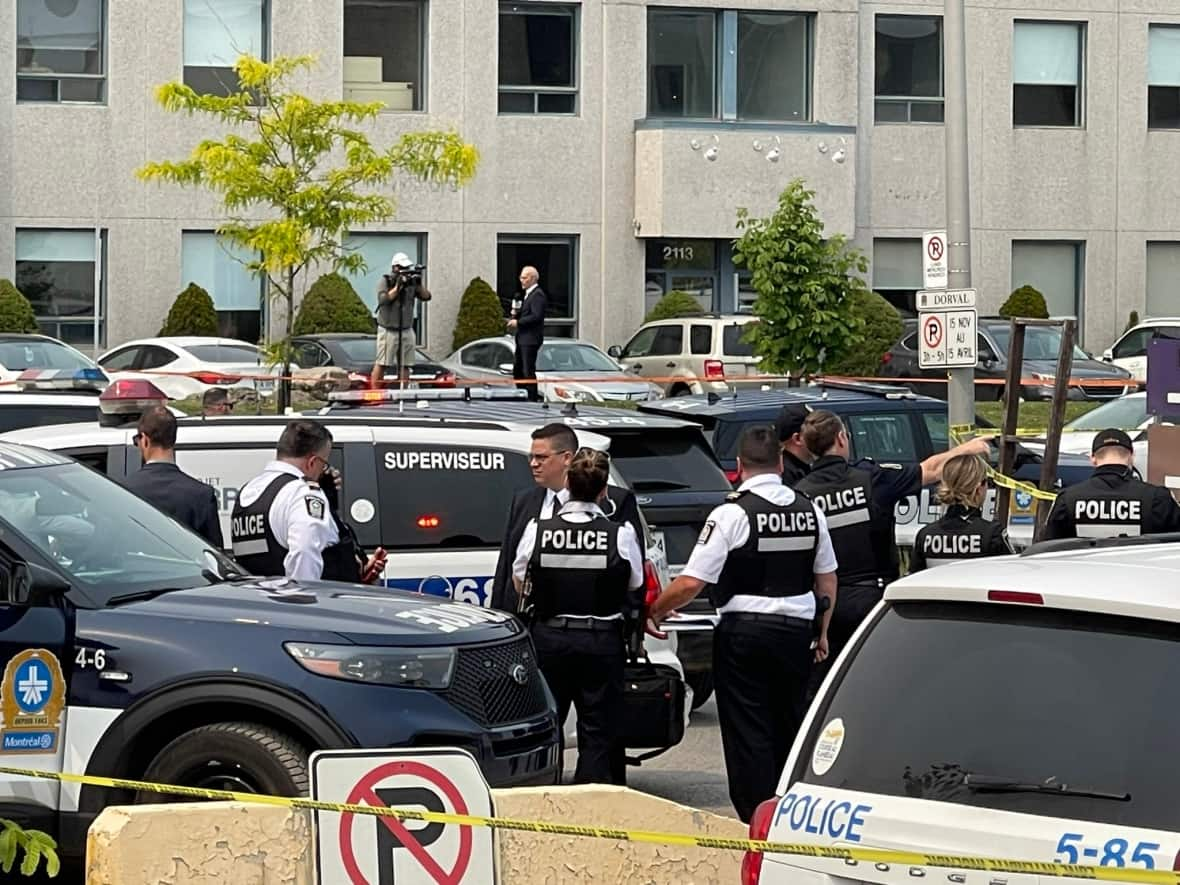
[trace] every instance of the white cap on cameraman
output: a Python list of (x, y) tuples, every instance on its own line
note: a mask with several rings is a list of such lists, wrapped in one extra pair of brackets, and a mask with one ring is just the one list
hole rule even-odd
[(391, 263), (391, 267), (396, 268), (408, 268), (413, 266), (413, 263), (405, 253), (399, 252), (393, 256)]

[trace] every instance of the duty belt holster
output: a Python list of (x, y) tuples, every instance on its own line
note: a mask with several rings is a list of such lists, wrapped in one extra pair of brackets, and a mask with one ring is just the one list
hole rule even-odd
[(817, 596), (816, 603), (816, 613), (813, 619), (812, 626), (812, 640), (818, 642), (822, 634), (822, 628), (824, 615), (831, 606), (831, 599), (827, 596)]

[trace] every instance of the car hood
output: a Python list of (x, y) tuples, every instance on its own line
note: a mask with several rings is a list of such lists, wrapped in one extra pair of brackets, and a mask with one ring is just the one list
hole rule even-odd
[(520, 633), (523, 628), (515, 618), (505, 613), (438, 598), (394, 590), (372, 589), (352, 584), (259, 579), (168, 592), (155, 597), (114, 606), (109, 610), (132, 614), (190, 621), (256, 623), (291, 635), (332, 633), (356, 644), (376, 645), (449, 646), (500, 640)]
[[(1070, 373), (1075, 377), (1090, 378), (1116, 378), (1122, 380), (1131, 378), (1130, 373), (1119, 367), (1096, 360), (1088, 359), (1074, 359)], [(1026, 359), (1024, 362), (1025, 372), (1036, 372), (1040, 374), (1055, 375), (1057, 368), (1057, 360)]]
[[(614, 377), (614, 373), (605, 372), (599, 373), (582, 373), (538, 372), (538, 377), (542, 380), (563, 388), (567, 388), (581, 392), (589, 392), (605, 399), (617, 398), (624, 399), (633, 397), (637, 394), (651, 394), (651, 385), (645, 380), (619, 373)], [(578, 379), (580, 373), (593, 380), (582, 381)]]

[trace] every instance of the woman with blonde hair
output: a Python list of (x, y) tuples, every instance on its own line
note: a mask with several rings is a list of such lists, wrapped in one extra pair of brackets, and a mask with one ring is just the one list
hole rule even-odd
[(983, 518), (981, 508), (989, 487), (987, 466), (981, 458), (973, 455), (958, 455), (945, 464), (936, 500), (947, 508), (944, 516), (936, 522), (921, 529), (916, 536), (910, 568), (911, 572), (952, 561), (1013, 553), (1004, 527)]

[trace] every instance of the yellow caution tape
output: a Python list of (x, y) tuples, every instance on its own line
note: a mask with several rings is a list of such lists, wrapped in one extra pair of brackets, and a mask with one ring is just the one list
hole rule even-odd
[(1103, 867), (867, 848), (824, 846), (589, 826), (439, 812), (414, 811), (385, 807), (171, 785), (125, 779), (0, 766), (0, 774), (111, 788), (182, 796), (198, 799), (230, 801), (344, 814), (355, 814), (436, 823), (558, 835), (577, 836), (640, 843), (786, 855), (851, 861), (1028, 874), (1130, 883), (1164, 883), (1180, 885), (1180, 872)]
[[(1027, 493), (1035, 499), (1054, 502), (1057, 497), (1056, 493), (1044, 491), (1034, 485), (1003, 474), (987, 465), (988, 476), (996, 486)], [(950, 436), (953, 443), (957, 445), (965, 441), (965, 437), (995, 434), (1001, 432), (989, 428), (985, 429), (974, 428), (970, 425), (952, 425), (949, 429)], [(1030, 435), (1018, 429), (1017, 435)]]

